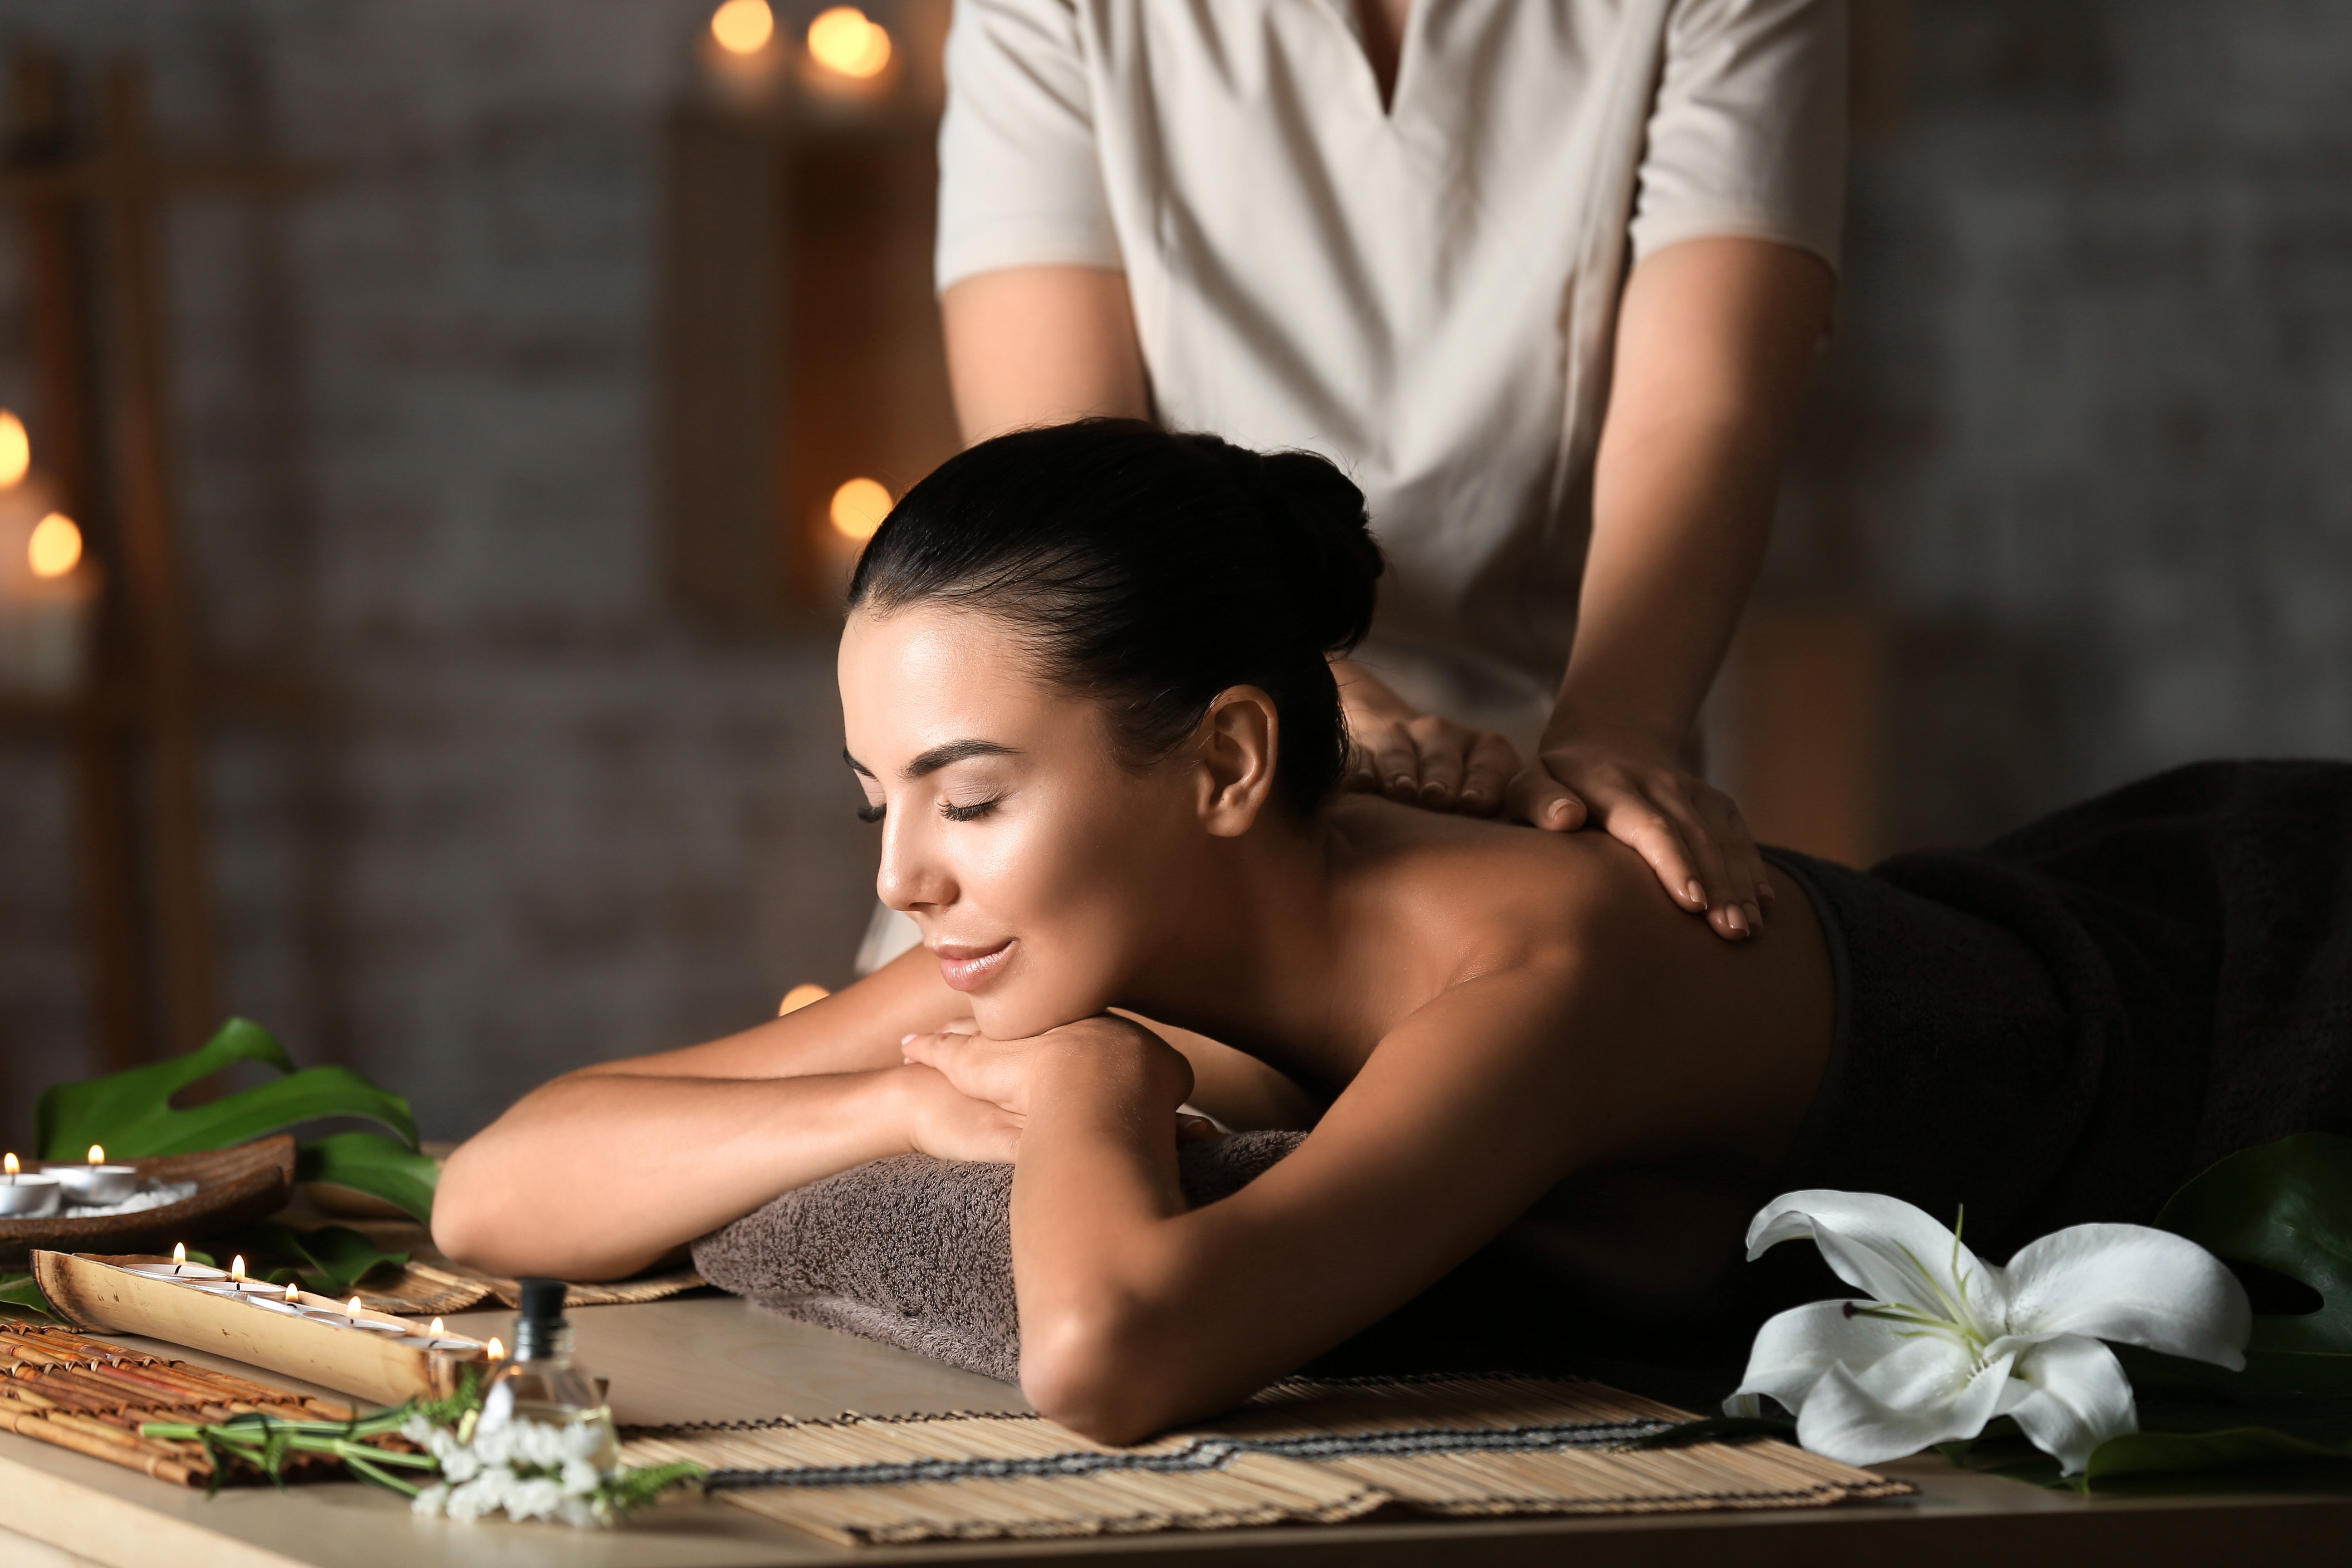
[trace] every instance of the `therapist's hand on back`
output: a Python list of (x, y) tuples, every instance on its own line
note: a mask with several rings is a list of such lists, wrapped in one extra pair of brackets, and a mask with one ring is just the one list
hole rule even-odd
[(1756, 935), (1778, 894), (1738, 806), (1726, 794), (1676, 766), (1671, 753), (1661, 755), (1657, 748), (1598, 738), (1546, 736), (1538, 761), (1514, 778), (1506, 805), (1508, 816), (1544, 829), (1564, 832), (1597, 826), (1640, 853), (1680, 908), (1705, 917), (1717, 934), (1738, 942)]
[(1351, 742), (1350, 768), (1343, 784), (1348, 790), (1381, 794), (1402, 803), (1472, 816), (1494, 816), (1503, 808), (1509, 785), (1523, 765), (1517, 748), (1501, 734), (1472, 729), (1434, 714), (1423, 714), (1359, 664), (1344, 659), (1333, 661)]

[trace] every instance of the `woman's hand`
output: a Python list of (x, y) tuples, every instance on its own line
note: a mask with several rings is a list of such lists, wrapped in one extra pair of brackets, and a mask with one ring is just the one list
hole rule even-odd
[(959, 1094), (976, 1103), (983, 1103), (1017, 1122), (1028, 1117), (1035, 1100), (1064, 1069), (1116, 1064), (1128, 1069), (1153, 1100), (1167, 1097), (1163, 1110), (1171, 1115), (1192, 1091), (1192, 1073), (1188, 1060), (1152, 1032), (1127, 1019), (1107, 1015), (1074, 1022), (1029, 1038), (1005, 1041), (959, 1032), (909, 1035), (900, 1046), (908, 1062), (933, 1071)]
[(1501, 808), (1509, 782), (1521, 767), (1517, 750), (1502, 735), (1471, 729), (1438, 715), (1420, 713), (1370, 672), (1350, 659), (1332, 661), (1351, 742), (1350, 767), (1344, 786), (1352, 791), (1384, 794), (1391, 799), (1435, 810), (1488, 816)]
[(1548, 830), (1567, 832), (1595, 825), (1640, 853), (1677, 903), (1690, 912), (1706, 914), (1710, 927), (1727, 940), (1744, 940), (1756, 934), (1777, 895), (1759, 853), (1736, 804), (1727, 795), (1662, 759), (1625, 745), (1585, 741), (1546, 741), (1537, 763), (1524, 770), (1509, 787), (1508, 811), (1513, 817)]
[(963, 1094), (944, 1074), (929, 1066), (911, 1062), (898, 1071), (906, 1140), (910, 1150), (943, 1160), (1012, 1163), (1019, 1147), (1024, 1118), (989, 1100)]

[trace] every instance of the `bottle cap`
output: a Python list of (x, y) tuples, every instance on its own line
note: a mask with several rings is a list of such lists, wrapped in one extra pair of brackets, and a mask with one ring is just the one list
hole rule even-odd
[(520, 1282), (520, 1310), (523, 1321), (541, 1323), (555, 1323), (562, 1319), (568, 1286), (564, 1280), (546, 1278), (526, 1278)]

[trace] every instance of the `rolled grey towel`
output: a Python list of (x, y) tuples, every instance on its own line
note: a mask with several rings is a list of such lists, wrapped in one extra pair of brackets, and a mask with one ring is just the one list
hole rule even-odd
[[(915, 1153), (877, 1161), (794, 1190), (694, 1244), (693, 1263), (707, 1281), (785, 1316), (887, 1343), (1011, 1383), (1018, 1378), (1019, 1327), (1012, 1270), (1009, 1209), (1013, 1167), (997, 1163), (945, 1162)], [(1301, 1132), (1248, 1132), (1181, 1146), (1179, 1171), (1185, 1197), (1195, 1208), (1228, 1196), (1273, 1166), (1304, 1141)]]

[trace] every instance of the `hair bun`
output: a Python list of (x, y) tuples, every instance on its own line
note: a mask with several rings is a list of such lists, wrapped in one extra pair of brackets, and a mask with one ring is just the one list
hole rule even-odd
[(1289, 584), (1309, 636), (1326, 653), (1343, 653), (1357, 645), (1370, 629), (1376, 599), (1376, 582), (1385, 570), (1385, 559), (1371, 534), (1362, 492), (1332, 461), (1308, 451), (1287, 450), (1253, 456), (1260, 486), (1277, 504), (1275, 510), (1288, 525), (1286, 553), (1293, 563)]

